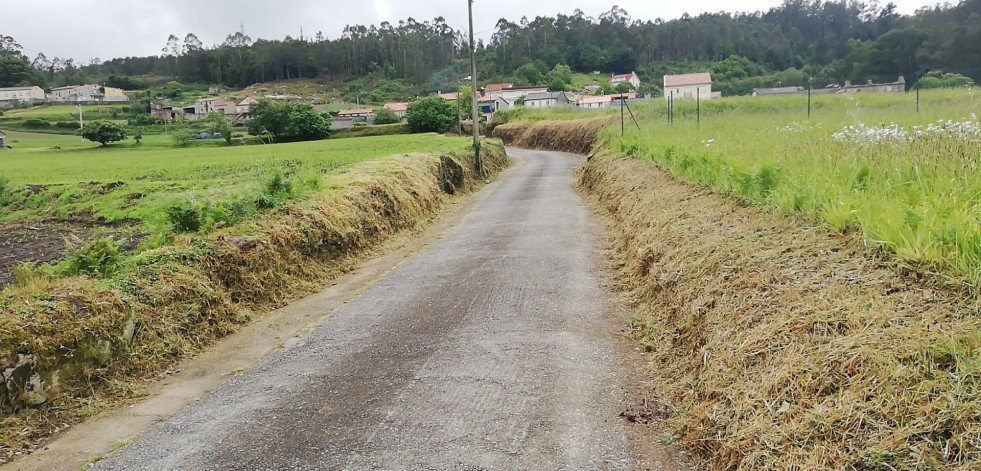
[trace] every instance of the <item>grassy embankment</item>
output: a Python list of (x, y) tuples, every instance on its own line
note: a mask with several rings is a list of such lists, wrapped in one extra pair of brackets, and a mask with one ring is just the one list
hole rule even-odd
[[(638, 313), (632, 320), (639, 340), (648, 347), (658, 380), (653, 395), (673, 409), (664, 441), (680, 439), (705, 470), (861, 469), (865, 470), (976, 469), (981, 455), (981, 398), (977, 395), (981, 366), (981, 320), (977, 293), (979, 240), (976, 160), (981, 153), (977, 136), (930, 135), (908, 140), (889, 139), (897, 131), (870, 131), (871, 139), (833, 138), (843, 127), (896, 122), (909, 130), (941, 119), (977, 123), (978, 100), (966, 91), (924, 92), (919, 115), (912, 94), (816, 97), (812, 120), (807, 121), (804, 98), (736, 98), (702, 104), (702, 123), (694, 123), (694, 104), (679, 103), (674, 126), (668, 126), (662, 101), (639, 107), (641, 128), (620, 136), (619, 122), (599, 134), (597, 156), (585, 166), (579, 181), (585, 193), (608, 212), (621, 285), (635, 303)], [(502, 126), (519, 143), (547, 143), (537, 135), (582, 127), (584, 123), (537, 122)]]
[[(9, 178), (3, 191), (5, 219), (40, 226), (62, 216), (103, 223), (135, 218), (150, 237), (132, 253), (122, 253), (98, 241), (71, 254), (64, 263), (22, 270), (16, 283), (0, 292), (0, 354), (7, 372), (0, 384), (5, 415), (0, 429), (0, 444), (11, 452), (29, 446), (59, 425), (139, 394), (139, 380), (153, 377), (179, 359), (200, 350), (261, 313), (317, 289), (375, 251), (393, 236), (422, 227), (435, 217), (450, 193), (466, 192), (483, 180), (475, 177), (467, 140), (430, 135), (393, 136), (265, 146), (175, 149), (119, 145), (104, 149), (59, 140), (62, 150), (49, 150), (53, 136), (14, 135), (23, 145), (34, 139), (40, 148), (23, 147), (0, 152), (0, 171)], [(507, 163), (501, 146), (488, 142), (486, 166), (493, 174)]]

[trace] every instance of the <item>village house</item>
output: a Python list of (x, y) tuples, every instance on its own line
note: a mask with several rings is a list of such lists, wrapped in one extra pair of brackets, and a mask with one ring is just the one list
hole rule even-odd
[(529, 86), (515, 87), (513, 86), (494, 91), (486, 91), (485, 96), (489, 98), (495, 98), (500, 97), (505, 99), (510, 103), (514, 103), (518, 100), (523, 99), (529, 95), (535, 93), (543, 93), (548, 92), (547, 86)]
[(27, 87), (16, 87), (0, 88), (0, 107), (8, 107), (14, 105), (39, 103), (44, 102), (45, 98), (44, 90), (36, 86), (29, 86)]
[(122, 89), (89, 84), (54, 88), (51, 93), (47, 95), (47, 100), (55, 103), (94, 102), (128, 102), (129, 98)]
[(511, 103), (500, 97), (483, 97), (478, 100), (478, 107), (480, 112), (489, 116), (498, 111), (511, 108)]
[(577, 106), (581, 109), (596, 109), (607, 108), (612, 105), (612, 97), (609, 95), (603, 95), (599, 96), (582, 96), (577, 103)]
[(524, 106), (528, 108), (550, 108), (558, 106), (574, 106), (578, 100), (578, 96), (569, 92), (543, 92), (539, 93), (534, 93), (530, 94), (525, 97)]
[(719, 98), (721, 94), (713, 94), (712, 89), (712, 80), (709, 73), (693, 73), (695, 74), (672, 75), (665, 75), (663, 92), (666, 100), (672, 97), (675, 99), (706, 99)]
[(251, 105), (259, 102), (259, 99), (253, 96), (247, 96), (237, 103), (235, 111), (238, 114), (248, 114)]
[(406, 114), (408, 103), (388, 103), (384, 105), (384, 108), (388, 109), (394, 112), (397, 117), (404, 120)]
[(629, 83), (635, 90), (639, 88), (641, 84), (639, 77), (636, 72), (632, 72), (628, 74), (617, 75), (613, 75), (610, 81), (610, 84), (615, 87), (621, 83)]
[(237, 113), (237, 104), (231, 101), (226, 100), (220, 97), (210, 97), (196, 100), (193, 105), (193, 114), (199, 117), (203, 117), (208, 114), (214, 112), (219, 112), (225, 115), (233, 115)]

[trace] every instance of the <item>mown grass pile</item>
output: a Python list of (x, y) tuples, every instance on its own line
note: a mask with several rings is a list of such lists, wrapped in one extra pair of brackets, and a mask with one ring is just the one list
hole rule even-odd
[(968, 90), (923, 91), (918, 113), (914, 94), (869, 94), (815, 97), (812, 118), (806, 118), (806, 97), (748, 97), (702, 102), (700, 124), (695, 121), (695, 103), (677, 100), (674, 125), (668, 125), (663, 102), (640, 107), (640, 129), (630, 127), (622, 138), (618, 129), (608, 130), (602, 139), (607, 147), (622, 154), (650, 160), (682, 178), (819, 222), (836, 232), (859, 231), (864, 239), (918, 269), (934, 271), (977, 286), (981, 279), (981, 191), (979, 116), (981, 112), (981, 99)]
[(580, 181), (585, 192), (608, 211), (610, 231), (619, 268), (619, 285), (629, 293), (638, 311), (632, 322), (649, 353), (656, 379), (652, 396), (673, 410), (666, 436), (679, 439), (696, 459), (699, 470), (975, 470), (981, 459), (981, 323), (977, 297), (963, 290), (936, 289), (911, 276), (902, 276), (878, 262), (856, 238), (829, 235), (790, 218), (756, 212), (708, 190), (694, 190), (637, 159), (601, 156), (587, 164)]

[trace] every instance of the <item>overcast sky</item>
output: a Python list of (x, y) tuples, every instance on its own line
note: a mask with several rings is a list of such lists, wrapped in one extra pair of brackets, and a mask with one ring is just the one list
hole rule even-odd
[[(12, 36), (24, 47), (25, 53), (33, 59), (39, 51), (49, 57), (71, 57), (83, 62), (96, 57), (105, 60), (116, 57), (158, 55), (171, 32), (182, 38), (192, 31), (208, 46), (222, 42), (226, 36), (243, 26), (251, 38), (280, 39), (288, 35), (299, 37), (301, 27), (305, 36), (312, 36), (320, 30), (329, 38), (336, 38), (347, 24), (377, 24), (385, 20), (393, 22), (411, 17), (421, 21), (443, 16), (452, 27), (464, 30), (467, 20), (466, 0), (432, 0), (426, 1), (390, 0), (58, 0), (2, 0), (3, 10), (0, 34)], [(480, 37), (489, 38), (498, 19), (504, 17), (517, 22), (521, 17), (552, 16), (558, 13), (570, 14), (577, 8), (595, 18), (616, 4), (627, 10), (634, 19), (676, 18), (687, 12), (693, 15), (708, 11), (750, 11), (765, 10), (780, 4), (780, 0), (690, 0), (684, 1), (652, 0), (475, 0), (475, 27)], [(910, 13), (931, 2), (926, 0), (892, 0), (902, 13)]]

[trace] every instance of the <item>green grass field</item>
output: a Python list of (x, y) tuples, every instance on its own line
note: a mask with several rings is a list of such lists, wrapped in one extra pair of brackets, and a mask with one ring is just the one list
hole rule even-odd
[(356, 163), (387, 156), (421, 152), (459, 150), (467, 147), (467, 139), (424, 134), (341, 139), (285, 144), (225, 147), (222, 141), (203, 142), (187, 148), (172, 147), (167, 136), (148, 136), (139, 147), (129, 140), (103, 148), (75, 137), (10, 131), (7, 138), (13, 149), (0, 151), (0, 181), (6, 181), (6, 190), (0, 191), (0, 222), (80, 217), (103, 219), (108, 222), (126, 219), (140, 219), (152, 227), (167, 226), (165, 209), (176, 204), (215, 205), (255, 200), (274, 176), (278, 174), (291, 181), (291, 198), (330, 189), (324, 176)]
[[(918, 113), (914, 94), (876, 94), (814, 97), (811, 119), (807, 117), (806, 96), (780, 97), (743, 97), (701, 102), (701, 120), (697, 123), (695, 102), (677, 101), (674, 124), (668, 124), (663, 99), (637, 107), (641, 129), (628, 122), (626, 135), (621, 137), (619, 124), (605, 132), (601, 139), (610, 150), (648, 160), (682, 178), (822, 223), (836, 232), (860, 231), (868, 242), (895, 254), (902, 261), (954, 274), (975, 284), (981, 281), (981, 174), (978, 167), (981, 156), (981, 137), (978, 133), (981, 98), (969, 90), (923, 91)], [(844, 133), (846, 125), (855, 128)]]
[[(17, 119), (36, 118), (65, 121), (78, 120), (78, 108), (74, 105), (48, 105), (28, 108), (10, 110), (4, 112), (2, 119), (7, 120)], [(113, 110), (119, 113), (127, 113), (130, 106), (129, 104), (117, 104), (113, 105), (101, 105), (103, 106), (90, 105), (82, 106), (85, 118), (94, 117), (101, 117), (107, 119), (111, 116)]]

